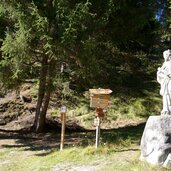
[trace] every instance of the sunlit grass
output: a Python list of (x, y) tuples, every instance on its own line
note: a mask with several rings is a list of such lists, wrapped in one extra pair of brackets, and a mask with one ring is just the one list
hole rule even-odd
[[(89, 146), (84, 148), (82, 147), (71, 147), (67, 148), (62, 151), (56, 150), (51, 153), (47, 155), (36, 155), (30, 154), (27, 156), (24, 155), (25, 151), (14, 149), (17, 151), (11, 156), (9, 155), (10, 151), (7, 149), (5, 149), (7, 155), (3, 160), (1, 159), (0, 170), (3, 171), (30, 171), (34, 170), (41, 171), (47, 171), (52, 170), (59, 167), (67, 168), (71, 168), (75, 166), (91, 166), (95, 167), (97, 171), (136, 171), (159, 171), (159, 170), (163, 171), (168, 169), (152, 166), (139, 160), (140, 151), (139, 150), (137, 144), (130, 145), (130, 143), (126, 142), (122, 142), (122, 144), (119, 144), (120, 147), (117, 146), (117, 144), (113, 145), (112, 144), (108, 144), (101, 146), (97, 149), (93, 146)], [(0, 153), (1, 155), (1, 150)]]
[[(149, 116), (154, 115), (159, 115), (162, 107), (162, 98), (157, 90), (155, 93), (154, 89), (151, 93), (151, 91), (144, 90), (142, 94), (138, 96), (135, 97), (134, 94), (129, 95), (117, 94), (113, 94), (111, 97), (111, 103), (110, 107), (105, 114), (104, 123), (109, 123), (109, 124), (114, 121), (123, 120), (129, 120), (138, 121), (142, 119), (147, 119)], [(95, 113), (95, 109), (93, 109), (89, 107), (89, 103), (90, 99), (89, 98), (85, 99), (81, 98), (79, 104), (78, 102), (76, 106), (69, 106), (67, 112), (68, 117), (73, 120), (77, 120), (81, 126), (85, 127), (86, 128), (93, 128), (93, 120)]]
[[(37, 152), (34, 150), (34, 146), (31, 148), (29, 148), (23, 144), (11, 145), (6, 145), (0, 149), (0, 170), (5, 171), (11, 170), (12, 171), (27, 171), (38, 170), (38, 171), (47, 170), (48, 171), (52, 169), (60, 166), (68, 169), (75, 166), (90, 166), (95, 167), (97, 171), (101, 168), (107, 169), (113, 166), (113, 162), (119, 161), (120, 165), (121, 164), (125, 163), (125, 155), (129, 155), (129, 151), (133, 151), (133, 155), (137, 156), (139, 153), (139, 143), (140, 133), (142, 133), (142, 128), (138, 126), (136, 130), (128, 128), (128, 130), (124, 130), (122, 129), (118, 130), (104, 131), (101, 132), (100, 145), (96, 150), (95, 145), (95, 132), (78, 133), (82, 141), (74, 147), (70, 146), (65, 146), (64, 151), (59, 151), (59, 148), (50, 150), (43, 147), (38, 149)], [(122, 154), (120, 157), (120, 153)]]

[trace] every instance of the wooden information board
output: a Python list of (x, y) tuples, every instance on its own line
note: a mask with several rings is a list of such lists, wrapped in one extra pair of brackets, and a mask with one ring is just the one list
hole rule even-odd
[(100, 108), (105, 109), (103, 108), (108, 108), (110, 104), (110, 93), (113, 91), (109, 89), (91, 89), (89, 90), (90, 92), (90, 107), (95, 108)]

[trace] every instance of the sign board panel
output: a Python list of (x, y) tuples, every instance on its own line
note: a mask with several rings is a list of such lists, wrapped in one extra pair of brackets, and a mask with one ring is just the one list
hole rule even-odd
[(60, 109), (61, 114), (62, 113), (66, 113), (66, 109), (67, 110), (66, 106), (62, 106)]
[(94, 121), (94, 126), (99, 126), (100, 124), (100, 119), (99, 118), (95, 118)]
[(90, 107), (99, 108), (104, 108), (102, 109), (107, 108), (110, 106), (110, 93), (113, 92), (109, 89), (90, 89)]
[(100, 89), (89, 89), (90, 95), (90, 107), (99, 108), (108, 108), (110, 104), (110, 93), (112, 93), (112, 90), (108, 89), (104, 89), (98, 88)]
[(90, 107), (94, 107), (97, 108), (95, 107), (104, 108), (102, 109), (109, 107), (110, 103), (110, 98), (109, 94), (107, 98), (106, 94), (104, 97), (100, 95), (101, 96), (91, 96), (90, 99)]

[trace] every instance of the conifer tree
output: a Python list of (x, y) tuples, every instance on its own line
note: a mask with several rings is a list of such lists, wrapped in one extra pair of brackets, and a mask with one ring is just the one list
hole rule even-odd
[(119, 57), (128, 53), (133, 54), (144, 49), (144, 47), (151, 46), (155, 40), (153, 32), (155, 28), (155, 24), (156, 0), (131, 0), (127, 1), (123, 0), (75, 0), (71, 1), (65, 0), (30, 0), (26, 1), (22, 0), (1, 0), (0, 5), (0, 20), (3, 24), (0, 28), (1, 43), (0, 72), (0, 78), (6, 86), (12, 87), (17, 85), (30, 76), (32, 69), (38, 68), (39, 86), (37, 103), (34, 127), (36, 132), (40, 132), (44, 129), (47, 109), (54, 84), (55, 78), (59, 76), (60, 72), (61, 64), (64, 63), (70, 67), (72, 72), (69, 73), (72, 81), (83, 87), (88, 83), (90, 85), (95, 84), (97, 78), (103, 76), (105, 80), (111, 81), (111, 76), (113, 72), (117, 74), (121, 71), (124, 61)]
[[(34, 128), (36, 132), (40, 132), (44, 129), (45, 123), (46, 113), (48, 106), (53, 85), (54, 76), (60, 72), (60, 63), (66, 61), (66, 54), (70, 57), (72, 53), (78, 34), (85, 29), (84, 26), (84, 20), (89, 17), (89, 2), (87, 1), (73, 4), (74, 6), (62, 0), (58, 1), (56, 0), (52, 1), (47, 0), (42, 3), (42, 1), (12, 1), (8, 1), (1, 1), (0, 6), (1, 18), (3, 15), (3, 19), (8, 21), (7, 27), (1, 48), (2, 53), (1, 62), (1, 78), (4, 83), (8, 83), (14, 85), (14, 83), (18, 83), (27, 77), (29, 67), (26, 67), (31, 64), (33, 68), (35, 64), (40, 65), (38, 98), (37, 103)], [(10, 82), (5, 79), (10, 78)]]

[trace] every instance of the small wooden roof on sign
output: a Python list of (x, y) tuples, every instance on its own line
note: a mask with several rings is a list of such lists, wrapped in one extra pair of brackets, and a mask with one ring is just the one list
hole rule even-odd
[(108, 89), (104, 89), (98, 88), (100, 89), (89, 89), (90, 93), (90, 94), (94, 94), (98, 95), (102, 94), (106, 95), (104, 94), (111, 94), (112, 92), (112, 90)]

